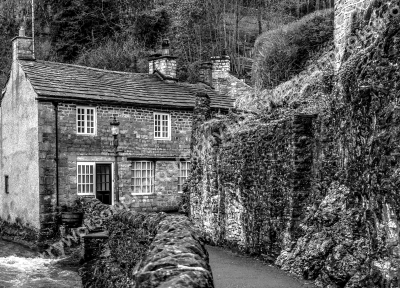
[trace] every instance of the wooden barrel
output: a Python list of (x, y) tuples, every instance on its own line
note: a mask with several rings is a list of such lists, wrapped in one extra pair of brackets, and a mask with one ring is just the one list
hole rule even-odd
[(83, 213), (77, 212), (63, 212), (62, 215), (62, 224), (67, 226), (70, 228), (77, 228), (81, 226), (83, 217)]

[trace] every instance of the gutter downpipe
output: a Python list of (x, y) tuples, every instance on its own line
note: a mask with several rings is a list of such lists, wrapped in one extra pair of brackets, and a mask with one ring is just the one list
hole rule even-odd
[(58, 102), (53, 102), (55, 114), (55, 134), (56, 140), (55, 147), (55, 154), (56, 172), (56, 207), (60, 206), (59, 205), (59, 146), (58, 139), (59, 141), (58, 128)]

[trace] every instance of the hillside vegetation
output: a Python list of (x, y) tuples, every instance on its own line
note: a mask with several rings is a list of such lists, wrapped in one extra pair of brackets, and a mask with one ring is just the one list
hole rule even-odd
[(321, 49), (322, 46), (328, 43), (333, 43), (334, 17), (333, 8), (327, 10), (317, 11), (304, 17), (297, 21), (292, 22), (286, 25), (274, 30), (267, 31), (260, 35), (255, 44), (255, 59), (252, 71), (253, 81), (263, 88), (272, 88), (283, 82), (288, 80), (305, 69), (307, 62), (314, 53)]
[[(100, 1), (90, 0), (35, 0), (35, 31), (36, 55), (38, 59), (81, 64), (100, 68), (136, 72), (145, 72), (147, 68), (145, 58), (157, 50), (163, 38), (169, 38), (172, 46), (174, 55), (178, 57), (178, 78), (195, 82), (197, 75), (197, 63), (208, 60), (210, 56), (226, 53), (232, 57), (233, 72), (239, 75), (246, 75), (251, 69), (254, 43), (258, 36), (266, 31), (278, 28), (316, 10), (333, 7), (333, 0), (312, 0), (308, 1), (286, 0), (205, 0), (104, 0)], [(31, 36), (31, 0), (1, 0), (0, 5), (0, 86), (3, 87), (9, 71), (11, 58), (11, 39), (18, 34), (18, 28), (22, 25), (26, 26), (27, 35)]]

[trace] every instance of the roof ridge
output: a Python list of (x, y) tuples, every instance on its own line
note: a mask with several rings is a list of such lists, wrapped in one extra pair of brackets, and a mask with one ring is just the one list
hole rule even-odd
[[(111, 70), (96, 68), (82, 65), (72, 64), (67, 63), (50, 61), (40, 60), (36, 60), (35, 62), (43, 63), (46, 64), (46, 63), (62, 65), (73, 67), (80, 68), (102, 72), (109, 72), (118, 74), (135, 75), (147, 75), (151, 76), (151, 74), (145, 73), (131, 72), (127, 72)], [(26, 61), (22, 60), (22, 61), (27, 62), (32, 62), (30, 61)]]

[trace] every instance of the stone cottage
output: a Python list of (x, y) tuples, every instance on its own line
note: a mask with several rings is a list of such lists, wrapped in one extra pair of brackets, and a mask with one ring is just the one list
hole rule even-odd
[[(133, 209), (154, 211), (172, 209), (177, 206), (183, 182), (187, 178), (190, 164), (188, 159), (191, 133), (191, 125), (196, 93), (203, 90), (210, 96), (213, 112), (223, 112), (232, 107), (232, 99), (203, 84), (193, 85), (178, 82), (176, 78), (176, 58), (169, 55), (168, 45), (164, 45), (162, 53), (149, 58), (149, 73), (128, 73), (96, 69), (82, 66), (36, 60), (32, 48), (32, 39), (21, 34), (13, 40), (13, 61), (9, 79), (1, 95), (1, 172), (0, 217), (10, 222), (20, 221), (24, 224), (36, 228), (42, 228), (52, 223), (56, 206), (69, 205), (79, 196), (96, 197), (105, 203), (112, 205), (120, 198), (129, 195)], [(115, 176), (115, 159), (110, 122), (119, 121), (119, 143), (118, 172)], [(222, 59), (214, 58), (215, 64)], [(113, 184), (117, 181), (116, 190)]]

